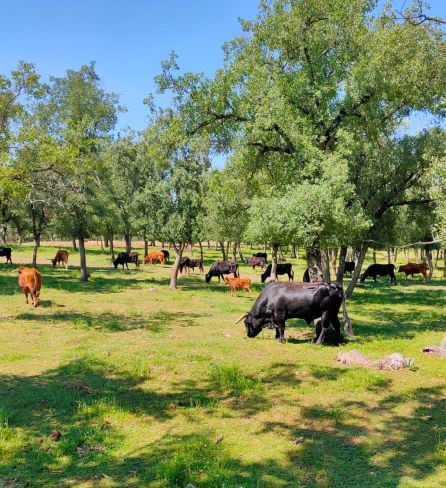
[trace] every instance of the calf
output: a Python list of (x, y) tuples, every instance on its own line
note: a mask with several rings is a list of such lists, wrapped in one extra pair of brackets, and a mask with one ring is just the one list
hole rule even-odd
[(30, 293), (32, 305), (37, 308), (40, 304), (40, 293), (42, 281), (42, 277), (40, 273), (34, 268), (21, 267), (17, 269), (18, 273), (18, 283), (24, 294), (26, 303), (28, 303), (28, 295)]
[(148, 263), (152, 264), (156, 262), (160, 262), (160, 264), (164, 264), (165, 262), (165, 256), (163, 252), (159, 251), (152, 251), (147, 254), (144, 259), (144, 264)]
[(113, 262), (115, 269), (120, 264), (124, 270), (124, 263), (126, 266), (128, 270), (128, 263), (135, 263), (136, 268), (138, 268), (139, 264), (139, 254), (136, 252), (129, 252), (131, 253), (124, 252), (120, 252), (117, 257)]
[(362, 274), (360, 278), (360, 282), (363, 283), (367, 277), (373, 277), (376, 283), (376, 276), (384, 276), (389, 275), (391, 279), (390, 283), (394, 282), (395, 286), (397, 282), (394, 272), (395, 268), (394, 264), (372, 264), (366, 269), (365, 273)]
[(7, 247), (0, 247), (0, 257), (6, 257), (6, 263), (10, 262), (12, 264), (11, 256), (12, 250), (11, 248)]
[(54, 268), (56, 264), (60, 266), (62, 264), (64, 265), (67, 270), (68, 257), (69, 255), (68, 251), (64, 250), (58, 250), (54, 259), (51, 259)]
[(403, 265), (399, 267), (398, 272), (404, 272), (406, 276), (411, 275), (413, 279), (414, 274), (422, 274), (425, 280), (427, 280), (429, 267), (428, 267), (427, 263), (408, 263), (405, 265)]
[(230, 287), (232, 296), (238, 289), (244, 289), (249, 292), (253, 291), (251, 289), (251, 280), (247, 278), (233, 278), (226, 276), (224, 278), (225, 285), (226, 284)]
[[(287, 274), (289, 278), (289, 282), (294, 280), (294, 273), (292, 269), (292, 264), (290, 263), (278, 263), (277, 266), (276, 271), (276, 275), (282, 275)], [(272, 264), (269, 264), (264, 272), (261, 276), (261, 282), (264, 283), (266, 279), (267, 278), (271, 276), (271, 274)]]

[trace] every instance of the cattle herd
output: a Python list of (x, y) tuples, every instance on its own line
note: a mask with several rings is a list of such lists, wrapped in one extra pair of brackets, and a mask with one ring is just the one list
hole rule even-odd
[[(304, 273), (302, 283), (294, 283), (294, 274), (291, 263), (278, 263), (276, 267), (276, 275), (288, 275), (288, 282), (271, 281), (263, 290), (249, 311), (240, 317), (236, 323), (244, 319), (248, 338), (257, 336), (263, 328), (275, 329), (276, 337), (280, 342), (284, 342), (285, 322), (291, 318), (301, 318), (309, 324), (314, 321), (316, 332), (314, 341), (318, 344), (338, 345), (342, 338), (338, 314), (342, 304), (344, 324), (347, 334), (353, 335), (345, 307), (345, 299), (342, 286), (338, 283), (311, 283), (308, 268)], [(251, 293), (251, 279), (240, 277), (239, 266), (236, 262), (220, 261), (212, 264), (205, 276), (205, 282), (210, 283), (213, 277), (224, 280), (225, 284), (229, 286), (232, 295), (241, 288)], [(19, 285), (23, 292), (27, 303), (30, 295), (32, 305), (37, 308), (40, 303), (40, 293), (42, 282), (42, 275), (34, 268), (22, 267), (17, 268)], [(372, 278), (376, 281), (377, 276), (390, 276), (390, 283), (397, 284), (394, 264), (375, 264), (370, 265), (360, 277), (361, 284), (368, 278)], [(262, 251), (243, 261), (247, 265), (264, 270), (260, 277), (262, 284), (271, 276), (272, 264), (267, 264), (267, 254)], [(135, 264), (136, 269), (140, 266), (139, 252), (120, 252), (112, 263), (117, 270), (118, 265), (128, 268), (129, 263)], [(408, 263), (399, 267), (398, 272), (405, 274), (406, 278), (410, 275), (421, 274), (427, 280), (429, 268), (426, 263)], [(179, 273), (194, 271), (196, 267), (200, 273), (204, 273), (203, 261), (185, 256), (179, 260)], [(170, 256), (167, 250), (149, 251), (143, 260), (143, 264), (169, 263)], [(67, 269), (69, 253), (65, 250), (59, 250), (51, 261), (54, 267), (64, 265)], [(12, 263), (12, 249), (8, 247), (0, 247), (0, 256), (6, 257), (6, 263)], [(345, 261), (344, 274), (355, 271), (355, 261)]]

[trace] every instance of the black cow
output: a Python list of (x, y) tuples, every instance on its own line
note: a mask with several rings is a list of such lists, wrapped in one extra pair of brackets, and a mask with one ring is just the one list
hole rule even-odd
[(344, 275), (349, 272), (351, 274), (352, 274), (355, 268), (355, 262), (353, 261), (345, 261), (344, 266)]
[(183, 273), (183, 271), (189, 270), (190, 266), (190, 258), (187, 256), (182, 256), (180, 260), (179, 269), (180, 273)]
[(263, 258), (265, 262), (266, 265), (267, 261), (267, 253), (263, 252), (257, 252), (259, 253), (255, 253), (254, 252), (253, 257), (256, 257)]
[(262, 257), (254, 257), (254, 256), (250, 258), (243, 261), (247, 264), (253, 267), (254, 270), (256, 266), (260, 266), (263, 269), (266, 263), (265, 264), (265, 259)]
[(6, 263), (10, 262), (12, 264), (11, 256), (12, 250), (11, 248), (7, 247), (0, 247), (0, 257), (6, 257)]
[(199, 269), (200, 273), (204, 272), (203, 264), (203, 260), (201, 259), (192, 259), (191, 257), (189, 264), (189, 266), (192, 270), (194, 272), (196, 266)]
[(165, 263), (169, 263), (170, 255), (168, 250), (161, 250), (160, 252), (164, 254), (165, 262)]
[(365, 273), (362, 274), (360, 278), (360, 282), (363, 283), (367, 277), (373, 277), (376, 283), (376, 276), (384, 276), (389, 275), (391, 279), (390, 283), (394, 282), (395, 286), (397, 283), (395, 273), (395, 264), (372, 264), (366, 269)]
[(233, 273), (234, 278), (239, 276), (238, 269), (238, 264), (235, 262), (224, 261), (220, 261), (212, 264), (208, 272), (205, 276), (206, 283), (209, 283), (212, 277), (217, 276), (220, 283), (220, 278), (224, 278), (223, 274), (228, 274)]
[(139, 266), (139, 254), (136, 252), (129, 252), (131, 253), (124, 252), (120, 252), (117, 256), (117, 257), (113, 262), (115, 269), (120, 264), (124, 270), (124, 263), (126, 266), (128, 270), (128, 263), (135, 263), (137, 269)]
[[(277, 265), (276, 274), (277, 276), (287, 274), (289, 278), (289, 282), (294, 280), (294, 273), (292, 269), (292, 264), (290, 263), (278, 263)], [(271, 276), (271, 274), (272, 264), (269, 264), (264, 272), (262, 273), (261, 278), (261, 282), (264, 283), (266, 279), (267, 278)]]
[[(237, 322), (245, 319), (247, 336), (251, 338), (257, 336), (263, 328), (276, 329), (276, 338), (283, 344), (285, 325), (286, 321), (291, 318), (297, 318), (304, 319), (308, 325), (313, 321), (317, 322), (315, 344), (323, 344), (338, 345), (342, 339), (338, 317), (338, 313), (345, 296), (340, 283), (299, 283), (271, 282), (261, 293), (249, 312), (240, 317)], [(346, 324), (347, 315), (345, 311), (344, 318)], [(350, 326), (348, 332), (352, 335)]]

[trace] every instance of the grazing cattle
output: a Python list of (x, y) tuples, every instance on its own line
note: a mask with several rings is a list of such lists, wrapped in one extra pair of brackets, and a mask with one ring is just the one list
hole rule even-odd
[(161, 251), (164, 255), (164, 259), (166, 264), (167, 263), (168, 264), (170, 259), (170, 255), (168, 250), (161, 250), (160, 253)]
[(0, 247), (0, 257), (6, 257), (6, 263), (10, 262), (12, 264), (11, 256), (12, 250), (11, 248), (7, 247)]
[(203, 264), (203, 260), (201, 259), (190, 259), (189, 262), (189, 266), (192, 270), (194, 272), (196, 266), (199, 270), (201, 274), (202, 273), (204, 272)]
[(360, 278), (360, 282), (363, 283), (367, 277), (373, 277), (376, 283), (376, 276), (384, 276), (389, 275), (391, 279), (390, 283), (394, 282), (395, 286), (397, 283), (394, 271), (395, 269), (394, 264), (372, 264), (366, 269), (365, 273), (362, 274)]
[(256, 257), (263, 258), (265, 262), (266, 265), (267, 261), (267, 253), (263, 252), (257, 252), (259, 253), (255, 253), (254, 252), (253, 257)]
[(64, 250), (58, 250), (54, 259), (51, 259), (54, 268), (56, 264), (60, 266), (62, 264), (67, 268), (68, 258), (69, 254), (68, 251)]
[(30, 293), (32, 305), (37, 308), (40, 304), (40, 293), (42, 281), (42, 277), (40, 273), (34, 268), (19, 267), (17, 271), (19, 272), (18, 279), (18, 283), (23, 292), (25, 296), (26, 303), (28, 303), (28, 295)]
[[(290, 263), (278, 263), (277, 265), (276, 274), (277, 276), (287, 274), (289, 278), (289, 282), (294, 280), (294, 273), (292, 269), (292, 264)], [(264, 283), (266, 279), (267, 278), (271, 276), (271, 274), (272, 264), (269, 264), (264, 272), (262, 273), (261, 278), (261, 282)]]
[(190, 266), (190, 258), (186, 256), (182, 256), (180, 260), (179, 269), (180, 273), (187, 271), (189, 272)]
[(209, 283), (212, 277), (214, 276), (218, 277), (218, 281), (220, 282), (220, 277), (224, 278), (223, 274), (228, 274), (233, 273), (233, 277), (239, 277), (238, 268), (238, 264), (235, 262), (224, 261), (220, 261), (212, 264), (208, 272), (205, 276), (206, 283)]
[(399, 267), (398, 272), (404, 272), (407, 278), (408, 275), (412, 275), (412, 279), (414, 275), (415, 274), (422, 274), (425, 280), (427, 280), (429, 267), (428, 267), (427, 263), (408, 263), (405, 265), (403, 265)]
[(265, 265), (265, 259), (262, 257), (252, 257), (250, 258), (245, 260), (244, 262), (249, 265), (253, 267), (254, 270), (257, 267), (255, 266), (259, 266), (263, 269)]
[(139, 254), (136, 252), (129, 252), (131, 253), (124, 252), (120, 252), (117, 256), (117, 257), (113, 262), (115, 269), (120, 264), (124, 270), (124, 263), (126, 266), (128, 270), (128, 263), (135, 263), (137, 269), (139, 265)]
[(231, 291), (231, 295), (232, 295), (239, 289), (244, 289), (249, 292), (253, 291), (251, 289), (251, 279), (247, 278), (233, 278), (225, 276), (224, 279), (225, 284), (229, 286)]
[[(285, 325), (286, 321), (291, 318), (297, 318), (304, 319), (308, 325), (313, 321), (317, 322), (315, 344), (323, 344), (338, 345), (342, 338), (340, 330), (340, 323), (338, 319), (338, 313), (344, 298), (342, 286), (338, 283), (298, 283), (272, 282), (263, 290), (250, 310), (239, 318), (236, 323), (244, 319), (248, 338), (256, 337), (264, 327), (276, 330), (276, 338), (283, 344)], [(346, 322), (347, 316), (345, 311), (344, 319)]]
[(148, 263), (152, 264), (156, 262), (160, 262), (160, 264), (164, 264), (165, 262), (165, 256), (163, 252), (159, 251), (152, 251), (147, 254), (144, 259), (144, 264)]
[(355, 262), (353, 261), (345, 261), (344, 264), (344, 276), (347, 272), (348, 273), (352, 274), (355, 268)]

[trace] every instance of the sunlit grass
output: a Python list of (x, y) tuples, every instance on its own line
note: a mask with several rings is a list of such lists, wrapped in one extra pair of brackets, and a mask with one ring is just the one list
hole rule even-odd
[[(148, 266), (140, 269), (114, 270), (108, 255), (97, 248), (87, 250), (91, 275), (89, 283), (79, 283), (78, 256), (70, 250), (69, 270), (53, 268), (48, 260), (59, 247), (44, 247), (38, 252), (43, 276), (42, 305), (38, 310), (26, 305), (13, 270), (20, 263), (30, 263), (31, 246), (13, 246), (13, 266), (0, 262), (0, 314), (2, 338), (0, 345), (0, 486), (59, 487), (185, 487), (189, 482), (198, 487), (409, 487), (444, 486), (446, 482), (445, 360), (423, 355), (422, 346), (440, 343), (444, 330), (446, 280), (441, 282), (439, 269), (429, 286), (418, 280), (405, 280), (392, 287), (384, 279), (358, 287), (348, 306), (356, 337), (338, 348), (320, 347), (311, 342), (312, 329), (295, 319), (286, 328), (287, 344), (276, 343), (273, 331), (265, 330), (256, 339), (246, 339), (243, 324), (234, 325), (235, 319), (250, 308), (261, 288), (259, 272), (242, 265), (241, 274), (252, 279), (254, 292), (233, 297), (225, 284), (205, 285), (203, 275), (180, 276), (178, 292), (169, 291), (170, 266)], [(416, 369), (390, 372), (343, 366), (335, 361), (337, 352), (355, 348), (375, 359), (397, 351), (414, 358)], [(205, 248), (206, 266), (221, 258), (217, 250)], [(303, 275), (304, 262), (293, 260), (296, 277)], [(62, 433), (59, 441), (50, 440), (54, 429)]]

